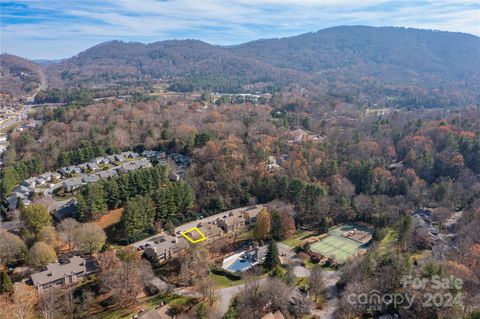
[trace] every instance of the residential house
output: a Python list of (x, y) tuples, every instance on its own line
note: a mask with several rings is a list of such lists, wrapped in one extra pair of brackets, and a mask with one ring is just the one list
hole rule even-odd
[(51, 172), (47, 172), (39, 176), (47, 182), (49, 182), (53, 179), (52, 174)]
[(135, 170), (139, 168), (139, 166), (133, 162), (129, 162), (122, 164), (117, 170), (117, 172), (120, 174), (124, 174)]
[(100, 180), (100, 177), (98, 175), (94, 174), (89, 174), (91, 175), (86, 176), (85, 175), (82, 179), (83, 182), (89, 184), (87, 183), (92, 183), (96, 182)]
[(142, 155), (150, 159), (156, 159), (160, 160), (161, 159), (165, 159), (166, 157), (166, 156), (165, 152), (149, 150), (144, 150), (146, 151), (143, 151)]
[(147, 167), (151, 166), (151, 164), (149, 160), (144, 158), (137, 160), (132, 163), (136, 163), (139, 167), (144, 168), (142, 167)]
[(243, 209), (242, 212), (244, 218), (247, 225), (250, 224), (255, 223), (256, 221), (257, 214), (265, 207), (261, 205), (257, 205), (255, 206), (251, 206)]
[(97, 164), (97, 165), (102, 163), (102, 157), (97, 157), (95, 158), (94, 158), (89, 161), (90, 163), (94, 163)]
[(64, 181), (62, 185), (65, 190), (69, 192), (73, 191), (77, 189), (83, 185), (82, 179), (80, 178), (74, 178)]
[(67, 167), (63, 167), (58, 170), (58, 171), (62, 176), (66, 176), (70, 174), (70, 172), (68, 168)]
[(60, 174), (56, 172), (52, 172), (50, 173), (51, 175), (51, 181), (56, 181), (60, 179), (61, 178), (61, 174)]
[(144, 251), (145, 255), (149, 258), (154, 259), (160, 262), (164, 261), (176, 256), (179, 252), (187, 247), (186, 239), (182, 238), (178, 238), (170, 235), (164, 234), (155, 237), (139, 243), (135, 244), (136, 248)]
[(87, 163), (86, 165), (88, 169), (92, 171), (96, 171), (99, 170), (99, 166), (95, 163)]
[[(224, 232), (222, 228), (218, 225), (213, 222), (200, 222), (197, 226), (197, 227), (204, 235), (209, 241), (213, 240), (218, 239), (224, 235)], [(194, 240), (199, 238), (191, 238), (194, 239)]]
[(119, 154), (115, 155), (114, 156), (115, 161), (121, 162), (125, 161), (125, 157), (123, 155)]
[(172, 153), (170, 156), (170, 158), (174, 160), (176, 163), (177, 164), (183, 166), (188, 166), (190, 162), (190, 161), (189, 157), (178, 153)]
[(78, 174), (82, 172), (81, 168), (80, 167), (75, 165), (72, 165), (68, 167), (69, 172), (72, 174)]
[(36, 180), (38, 180), (34, 177), (32, 177), (22, 181), (21, 184), (22, 185), (28, 187), (35, 187), (36, 185)]
[(246, 226), (245, 219), (242, 213), (238, 211), (233, 210), (225, 213), (227, 213), (227, 214), (216, 220), (217, 225), (226, 233), (229, 233), (244, 229)]
[(40, 176), (36, 178), (36, 186), (43, 185), (47, 183), (47, 180), (45, 179), (41, 176)]
[(266, 167), (268, 173), (269, 171), (269, 173), (277, 170), (281, 168), (278, 164), (277, 161), (277, 159), (273, 156), (269, 156), (269, 158)]
[(64, 263), (58, 262), (47, 265), (46, 270), (30, 275), (34, 286), (41, 292), (54, 287), (74, 284), (76, 283), (88, 274), (95, 270), (91, 267), (87, 267), (87, 260), (78, 256), (74, 256)]
[(105, 179), (110, 178), (108, 177), (113, 177), (118, 175), (116, 170), (112, 169), (111, 170), (101, 171), (97, 174), (100, 178)]
[(116, 159), (115, 155), (109, 155), (105, 157), (108, 159), (110, 163), (112, 163), (116, 161)]
[(136, 158), (140, 157), (139, 154), (131, 151), (125, 151), (127, 152), (123, 152), (120, 154), (126, 158)]

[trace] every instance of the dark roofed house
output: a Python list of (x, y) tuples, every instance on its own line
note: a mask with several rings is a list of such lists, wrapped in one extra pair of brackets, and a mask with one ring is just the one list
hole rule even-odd
[(62, 263), (57, 262), (48, 265), (46, 270), (31, 275), (31, 278), (35, 287), (41, 292), (53, 287), (64, 285), (70, 285), (75, 283), (82, 278), (93, 271), (93, 269), (87, 269), (87, 261), (79, 256), (71, 257), (68, 262)]

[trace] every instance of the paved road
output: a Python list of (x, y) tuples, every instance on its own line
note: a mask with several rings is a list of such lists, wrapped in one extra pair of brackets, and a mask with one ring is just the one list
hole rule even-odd
[(336, 287), (336, 284), (340, 278), (341, 272), (339, 271), (324, 271), (323, 273), (325, 282), (326, 290), (326, 303), (323, 309), (319, 310), (313, 310), (312, 314), (316, 315), (323, 319), (333, 319), (333, 314), (337, 308), (339, 299), (338, 298), (338, 291)]
[(20, 119), (9, 119), (5, 121), (0, 124), (0, 130), (11, 126), (22, 120), (27, 118), (29, 112), (32, 107), (32, 105), (31, 105), (34, 101), (35, 97), (40, 91), (46, 89), (47, 85), (46, 77), (43, 71), (40, 71), (39, 76), (40, 74), (40, 84), (38, 88), (34, 90), (30, 96), (26, 97), (27, 104), (25, 104), (20, 112)]

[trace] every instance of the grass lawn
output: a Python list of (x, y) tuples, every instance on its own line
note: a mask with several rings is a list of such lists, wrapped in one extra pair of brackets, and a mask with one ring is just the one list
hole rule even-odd
[(286, 239), (281, 242), (289, 246), (294, 247), (298, 246), (301, 242), (303, 240), (307, 238), (312, 235), (312, 232), (299, 230), (293, 235), (287, 239)]
[[(228, 278), (228, 277), (211, 273), (210, 272), (209, 277), (214, 280), (216, 284), (219, 288), (223, 288), (232, 287), (240, 285), (244, 283), (244, 279), (234, 280)], [(268, 272), (267, 274), (263, 274), (259, 276), (254, 277), (258, 279), (264, 278), (268, 276)]]
[(95, 224), (105, 229), (119, 222), (122, 214), (123, 208), (117, 208), (119, 209), (112, 210), (105, 214), (101, 216), (99, 220), (92, 222)]
[(213, 279), (217, 286), (218, 286), (221, 288), (231, 287), (239, 285), (243, 283), (243, 280), (241, 279), (237, 280), (233, 280), (225, 276), (220, 275), (211, 273), (210, 272), (209, 276), (212, 280)]
[(387, 252), (392, 243), (397, 240), (397, 234), (394, 230), (390, 229), (388, 229), (388, 231), (385, 237), (380, 241), (379, 248), (378, 248), (380, 253), (384, 253)]

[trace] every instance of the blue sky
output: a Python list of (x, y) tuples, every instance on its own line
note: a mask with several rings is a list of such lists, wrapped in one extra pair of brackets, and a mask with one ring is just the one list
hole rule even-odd
[(464, 32), (480, 36), (480, 0), (432, 0), (428, 1), (412, 0), (397, 0), (393, 1), (381, 0), (40, 0), (18, 1), (1, 0), (0, 4), (1, 14), (1, 43), (0, 51), (15, 54), (23, 57), (51, 59), (70, 57), (98, 43), (114, 39), (129, 41), (152, 42), (169, 39), (198, 39), (214, 44), (236, 44), (257, 39), (289, 36), (339, 25), (397, 26)]

